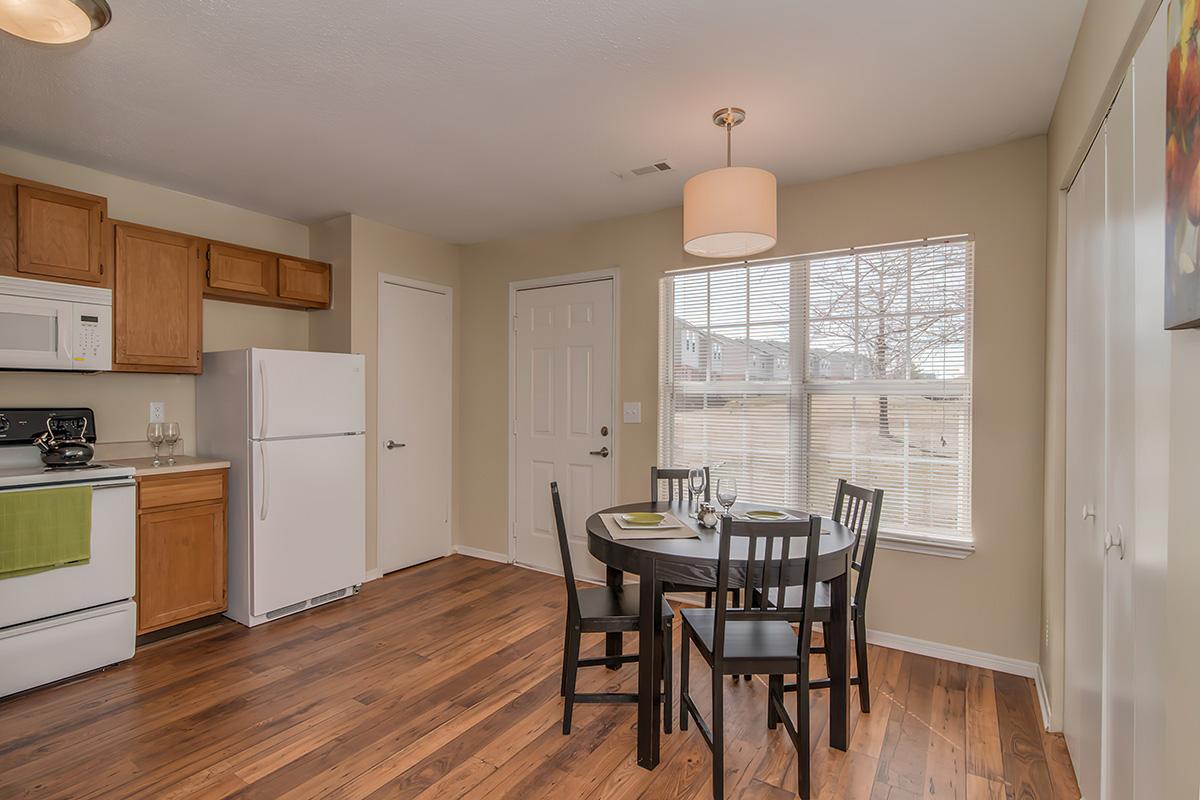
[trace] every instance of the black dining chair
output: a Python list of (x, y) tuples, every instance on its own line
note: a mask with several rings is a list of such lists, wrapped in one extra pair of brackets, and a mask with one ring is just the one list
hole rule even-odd
[[(870, 697), (866, 624), (866, 607), (879, 527), (884, 491), (880, 489), (871, 490), (856, 486), (843, 479), (838, 480), (832, 517), (855, 533), (855, 542), (852, 554), (851, 567), (858, 575), (851, 602), (851, 622), (854, 633), (854, 645), (857, 674), (851, 676), (850, 683), (859, 687), (860, 710), (864, 713), (870, 713)], [(827, 643), (830, 637), (829, 622), (831, 618), (830, 588), (827, 583), (819, 583), (816, 589), (816, 619), (822, 623), (823, 641)], [(829, 688), (830, 679), (811, 680), (808, 688), (811, 690)], [(823, 645), (811, 649), (815, 653), (824, 654), (826, 649)], [(785, 691), (796, 691), (796, 684), (785, 684)], [(794, 596), (798, 589), (792, 588), (790, 596)], [(771, 597), (771, 604), (777, 603), (777, 598)]]
[[(579, 589), (575, 582), (571, 557), (559, 490), (556, 482), (550, 482), (550, 489), (567, 593), (567, 615), (560, 694), (565, 698), (562, 727), (563, 735), (569, 734), (574, 703), (638, 703), (637, 693), (576, 693), (576, 683), (578, 667), (611, 666), (638, 661), (638, 654), (586, 658), (579, 658), (582, 633), (638, 632), (639, 628), (639, 594), (637, 590), (625, 592), (621, 586)], [(663, 598), (663, 682), (664, 728), (667, 733), (671, 732), (673, 682), (672, 673), (673, 610)]]
[[(665, 482), (668, 502), (675, 502), (676, 498), (683, 500), (686, 492), (686, 499), (690, 503), (696, 499), (689, 482), (690, 468), (664, 468), (653, 465), (650, 470), (651, 491), (650, 496), (652, 502), (658, 502), (660, 498), (660, 484)], [(712, 608), (713, 587), (681, 583), (664, 583), (663, 585), (664, 591), (670, 593), (703, 593), (705, 598), (705, 608)], [(710, 467), (703, 467), (705, 478), (705, 484), (702, 498), (704, 502), (711, 502)], [(740, 604), (740, 590), (732, 589), (734, 606)]]
[[(816, 574), (820, 546), (821, 518), (812, 516), (808, 521), (766, 522), (740, 521), (727, 515), (722, 517), (715, 609), (684, 608), (681, 612), (682, 623), (680, 729), (687, 730), (689, 717), (695, 721), (713, 755), (713, 796), (718, 800), (724, 796), (724, 734), (723, 677), (727, 675), (762, 674), (770, 676), (767, 724), (773, 730), (782, 721), (797, 751), (800, 797), (809, 798), (811, 730), (807, 688), (811, 647), (811, 626), (814, 622)], [(689, 693), (689, 642), (694, 644), (711, 669), (712, 727), (706, 725)], [(798, 557), (803, 557), (801, 598), (797, 607), (786, 604), (789, 573)], [(786, 712), (782, 675), (795, 674), (798, 688), (795, 723)], [(730, 550), (734, 539), (746, 539), (747, 551), (745, 571), (731, 576)], [(731, 582), (744, 583), (746, 602), (742, 608), (726, 608), (725, 600)], [(803, 539), (803, 550), (793, 557), (793, 541)], [(773, 593), (781, 600), (776, 608), (763, 599)]]

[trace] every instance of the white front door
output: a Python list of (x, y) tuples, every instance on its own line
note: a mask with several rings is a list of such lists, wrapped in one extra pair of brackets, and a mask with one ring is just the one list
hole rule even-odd
[(518, 291), (515, 311), (514, 508), (516, 562), (557, 573), (562, 567), (549, 489), (550, 481), (559, 482), (575, 574), (581, 578), (601, 578), (604, 566), (587, 554), (585, 523), (587, 516), (599, 509), (613, 505), (614, 491), (613, 280), (602, 280)]
[(452, 300), (449, 288), (394, 282), (385, 277), (380, 283), (378, 325), (378, 419), (377, 438), (379, 566), (385, 573), (450, 554), (451, 548), (450, 512), (452, 472)]

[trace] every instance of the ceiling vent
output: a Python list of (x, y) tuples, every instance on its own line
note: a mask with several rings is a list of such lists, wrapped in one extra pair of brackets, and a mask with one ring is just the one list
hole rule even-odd
[(617, 177), (623, 179), (629, 176), (642, 176), (672, 170), (670, 164), (664, 161), (660, 161), (648, 165), (642, 166), (632, 169), (627, 172), (613, 172)]

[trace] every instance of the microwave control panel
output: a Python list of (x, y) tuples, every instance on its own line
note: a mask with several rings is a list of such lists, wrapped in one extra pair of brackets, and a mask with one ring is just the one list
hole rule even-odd
[(74, 316), (72, 327), (72, 362), (74, 370), (110, 370), (112, 366), (112, 330), (111, 307), (76, 303), (73, 307)]

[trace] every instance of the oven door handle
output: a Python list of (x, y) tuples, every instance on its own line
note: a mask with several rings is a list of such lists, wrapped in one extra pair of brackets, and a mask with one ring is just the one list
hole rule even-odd
[(131, 480), (125, 481), (110, 483), (94, 484), (92, 486), (93, 491), (115, 488), (128, 487), (136, 486), (136, 481)]

